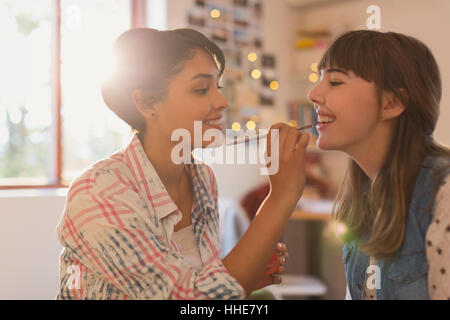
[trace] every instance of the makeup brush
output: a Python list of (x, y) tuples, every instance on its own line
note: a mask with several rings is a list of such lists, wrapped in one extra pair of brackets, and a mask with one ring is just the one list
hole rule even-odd
[[(269, 133), (265, 133), (263, 134), (251, 136), (247, 136), (235, 139), (230, 140), (225, 143), (225, 145), (234, 145), (242, 143), (244, 143), (258, 139), (262, 139), (266, 137), (268, 134)], [(296, 129), (301, 130), (303, 130), (308, 129), (313, 127), (313, 125), (307, 125)]]

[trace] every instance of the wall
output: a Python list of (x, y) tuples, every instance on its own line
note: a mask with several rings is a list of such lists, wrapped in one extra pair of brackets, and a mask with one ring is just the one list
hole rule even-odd
[(1, 255), (0, 266), (0, 300), (7, 299), (55, 299), (59, 286), (59, 263), (58, 258), (62, 248), (56, 237), (56, 228), (64, 208), (65, 190), (19, 190), (17, 191), (0, 191), (0, 251)]

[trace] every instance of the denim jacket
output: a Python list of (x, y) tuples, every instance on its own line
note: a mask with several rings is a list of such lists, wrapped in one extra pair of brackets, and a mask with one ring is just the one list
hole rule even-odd
[[(432, 214), (428, 214), (427, 207), (432, 204), (432, 212), (434, 212), (433, 178), (431, 174), (447, 160), (434, 157), (426, 157), (423, 162), (416, 182), (408, 209), (405, 235), (402, 247), (390, 258), (377, 260), (377, 270), (379, 271), (376, 295), (376, 300), (391, 299), (429, 299), (428, 286), (428, 263), (426, 255), (426, 249), (425, 238), (427, 230), (432, 220)], [(371, 258), (361, 251), (357, 240), (345, 243), (343, 250), (343, 256), (348, 290), (352, 299), (362, 299), (366, 280), (366, 272)], [(450, 169), (443, 173), (443, 178), (450, 174)]]

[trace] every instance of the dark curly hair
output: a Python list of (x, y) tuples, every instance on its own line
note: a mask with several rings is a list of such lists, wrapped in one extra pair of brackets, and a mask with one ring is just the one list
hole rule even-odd
[(219, 76), (222, 76), (225, 66), (225, 60), (223, 52), (218, 46), (201, 33), (195, 30), (188, 28), (163, 31), (147, 28), (134, 28), (123, 33), (118, 37), (113, 46), (117, 60), (117, 66), (112, 75), (102, 85), (102, 95), (106, 104), (112, 111), (129, 125), (134, 131), (144, 133), (146, 127), (144, 119), (137, 109), (132, 99), (132, 92), (137, 89), (144, 90), (149, 93), (155, 102), (163, 100), (166, 96), (169, 82), (172, 77), (183, 69), (183, 62), (193, 57), (195, 49), (201, 49), (210, 54), (217, 64), (219, 71)]

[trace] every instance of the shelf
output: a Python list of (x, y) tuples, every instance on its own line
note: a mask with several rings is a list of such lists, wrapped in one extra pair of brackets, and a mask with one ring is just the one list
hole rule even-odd
[(297, 74), (304, 74), (307, 78), (310, 73), (312, 73), (311, 66), (314, 62), (318, 63), (321, 59), (326, 50), (322, 48), (310, 48), (308, 49), (299, 49), (295, 51), (294, 56), (294, 60), (295, 70)]
[(327, 221), (331, 219), (331, 214), (333, 206), (333, 200), (327, 200), (323, 199), (321, 200), (303, 199), (301, 198), (296, 208), (290, 218), (294, 220), (316, 220)]
[(285, 274), (281, 275), (282, 280), (281, 284), (268, 286), (265, 288), (268, 290), (279, 300), (284, 299), (289, 299), (290, 296), (305, 297), (319, 297), (325, 295), (327, 292), (327, 288), (325, 284), (317, 277), (310, 275)]

